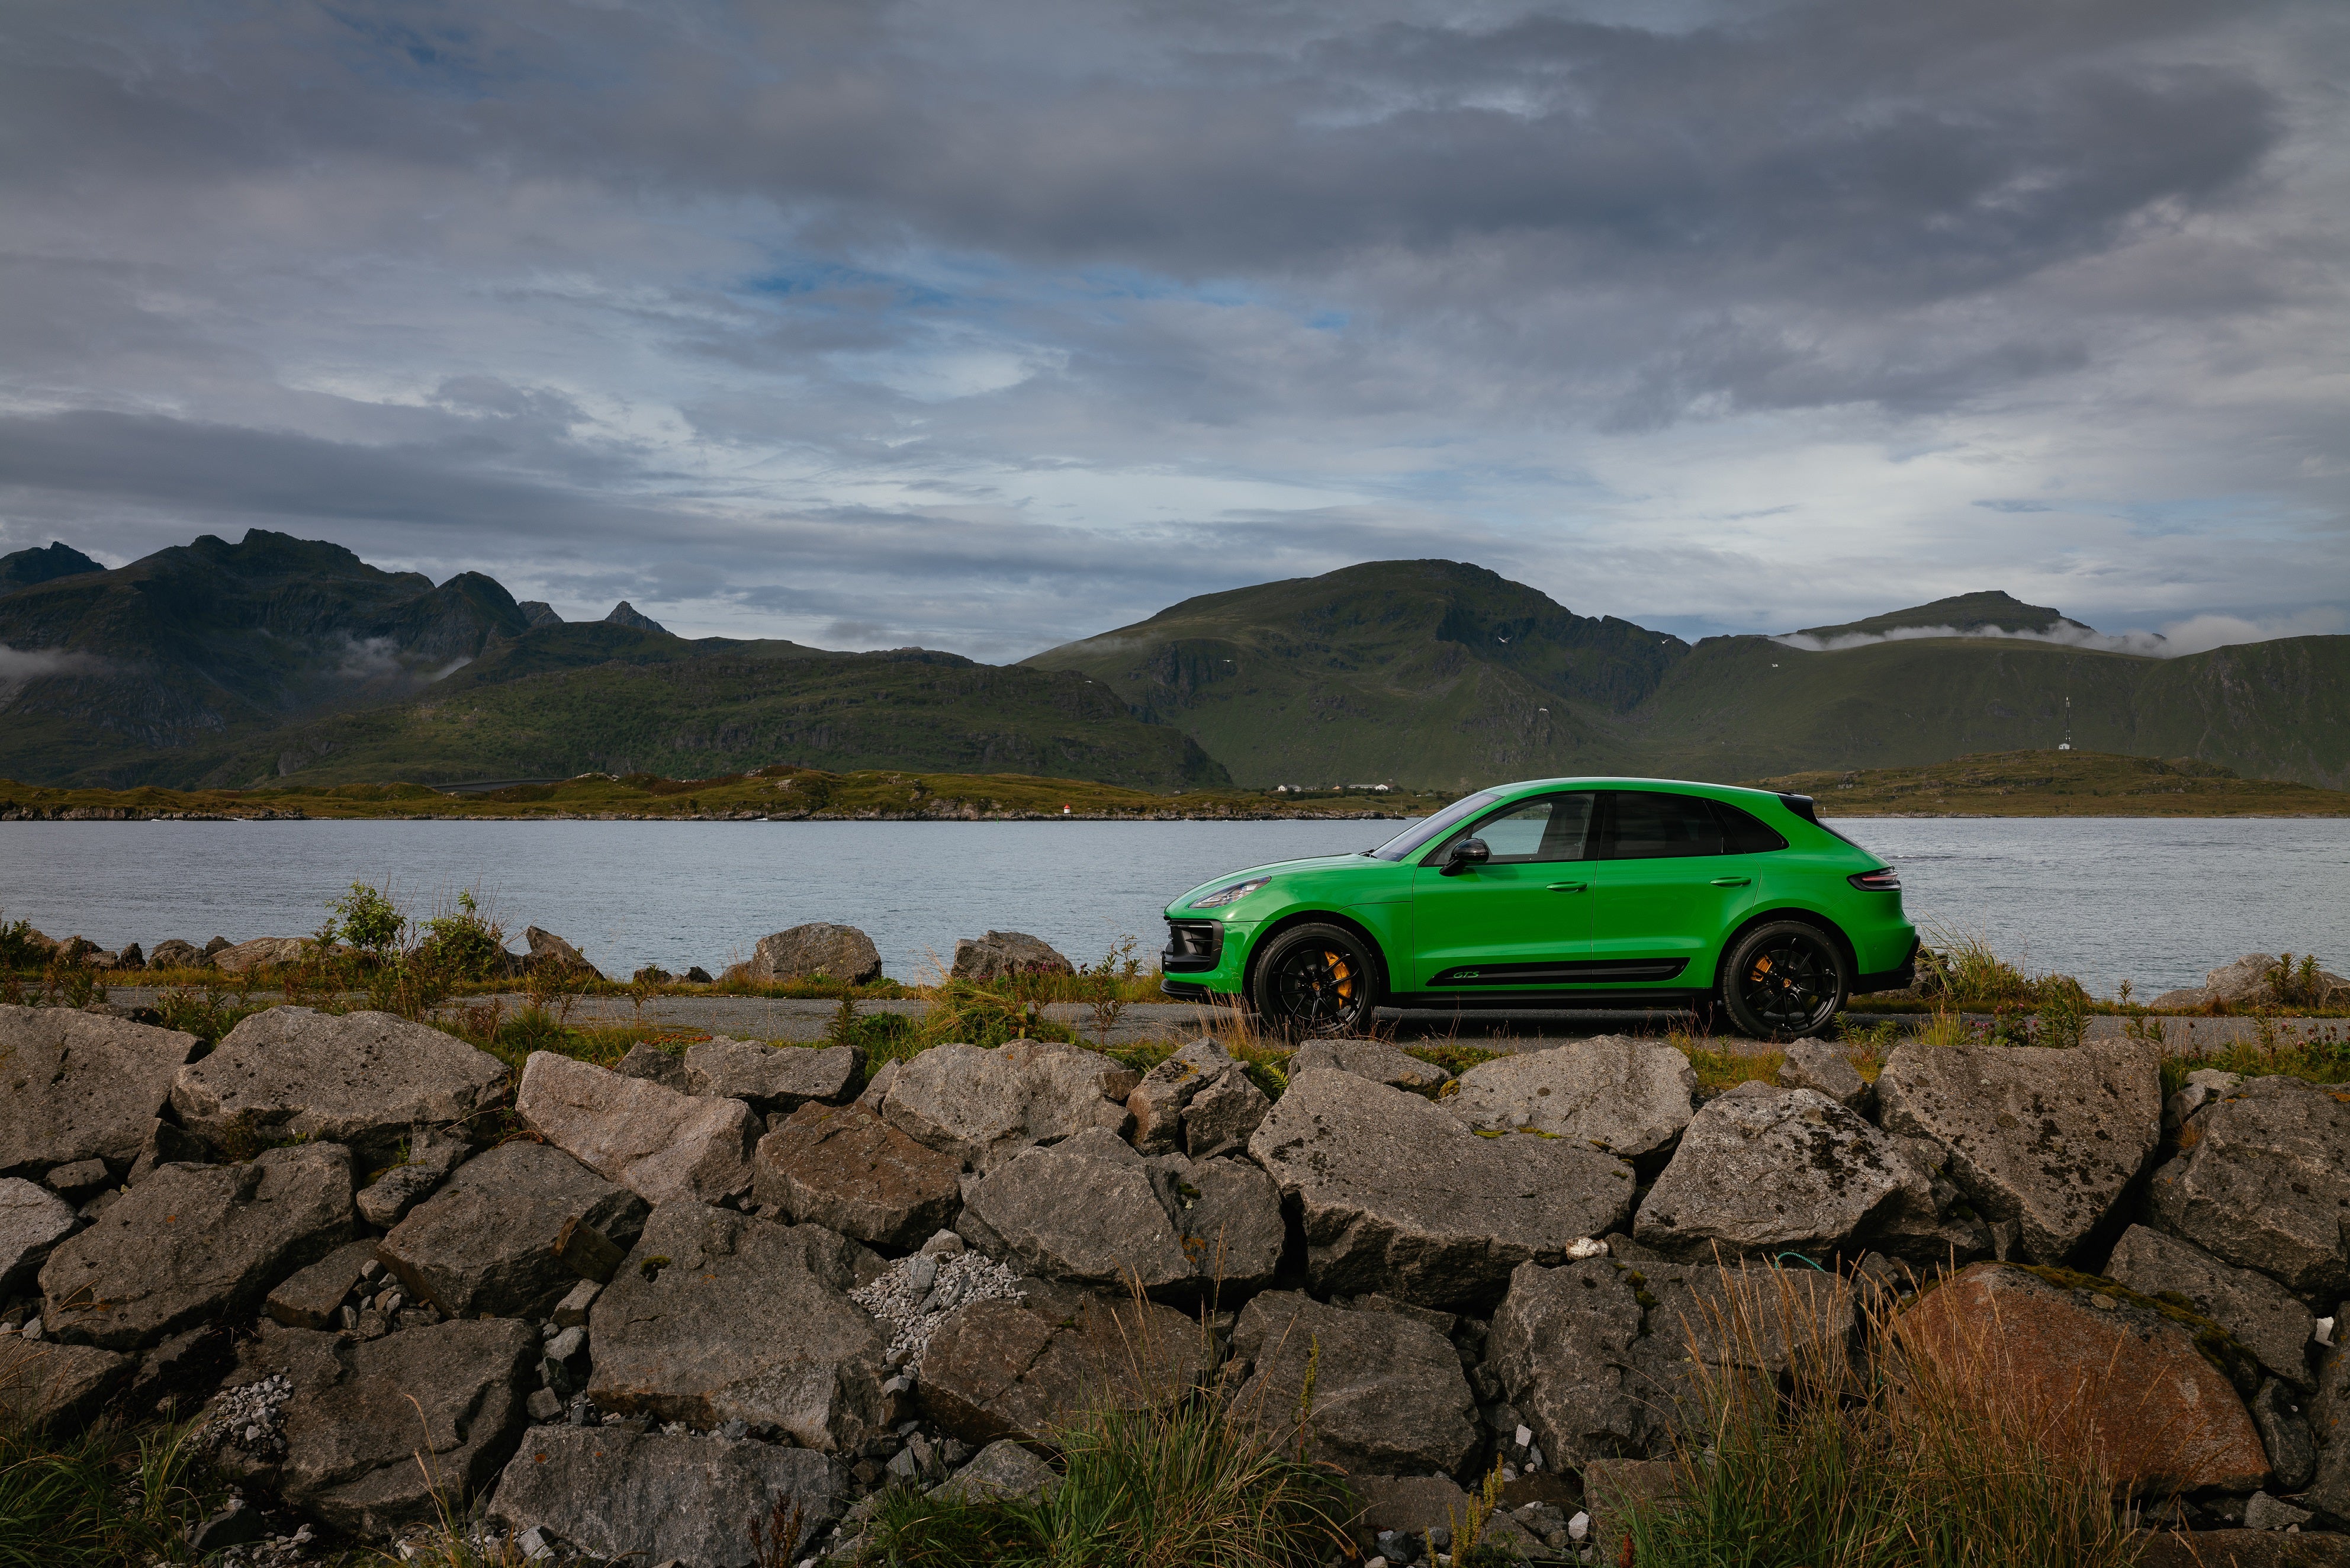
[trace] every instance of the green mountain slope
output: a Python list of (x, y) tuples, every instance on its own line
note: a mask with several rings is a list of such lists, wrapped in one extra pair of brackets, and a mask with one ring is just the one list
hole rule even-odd
[[(841, 772), (882, 767), (962, 773), (1016, 773), (1164, 790), (1229, 784), (1228, 774), (1180, 730), (1135, 719), (1109, 689), (1074, 674), (983, 666), (951, 654), (915, 650), (867, 654), (824, 653), (786, 643), (691, 642), (620, 625), (550, 627), (526, 634), (418, 700), (299, 722), (173, 761), (175, 775), (209, 788), (284, 779), (307, 784), (567, 777), (588, 772), (706, 777), (786, 762)], [(614, 657), (566, 666), (560, 657), (596, 640)]]
[(1535, 590), (1480, 567), (1443, 560), (1377, 563), (1183, 601), (1146, 621), (1032, 657), (1030, 667), (1079, 671), (1112, 687), (1140, 714), (1180, 726), (1248, 787), (1378, 782), (1451, 789), (1493, 778), (1575, 772), (1610, 765), (1622, 750), (1616, 725), (1690, 652), (1687, 643), (1617, 618), (1578, 617)]
[(104, 567), (98, 562), (57, 541), (47, 548), (30, 548), (0, 556), (0, 594), (66, 576), (102, 571)]

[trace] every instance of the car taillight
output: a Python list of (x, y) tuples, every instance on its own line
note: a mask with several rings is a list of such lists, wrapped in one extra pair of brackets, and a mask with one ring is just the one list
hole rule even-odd
[(1899, 890), (1901, 884), (1898, 871), (1891, 867), (1885, 867), (1877, 870), (1851, 875), (1848, 878), (1849, 883), (1856, 888), (1873, 891), (1886, 891)]

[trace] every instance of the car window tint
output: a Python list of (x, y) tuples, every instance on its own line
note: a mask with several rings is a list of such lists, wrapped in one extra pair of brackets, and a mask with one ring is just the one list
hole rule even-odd
[(1787, 839), (1746, 812), (1723, 802), (1710, 802), (1721, 827), (1724, 840), (1723, 854), (1765, 853), (1787, 848)]
[(1603, 832), (1601, 857), (1611, 859), (1659, 858), (1720, 855), (1725, 853), (1723, 831), (1709, 800), (1659, 792), (1612, 792), (1607, 822)]
[(1428, 864), (1440, 864), (1454, 844), (1471, 836), (1482, 839), (1490, 851), (1489, 864), (1548, 862), (1583, 859), (1585, 854), (1587, 830), (1595, 797), (1592, 792), (1583, 791), (1536, 797), (1493, 815), (1455, 835)]

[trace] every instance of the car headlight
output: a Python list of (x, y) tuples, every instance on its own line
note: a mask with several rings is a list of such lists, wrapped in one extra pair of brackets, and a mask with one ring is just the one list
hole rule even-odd
[(1191, 901), (1190, 907), (1193, 909), (1209, 909), (1223, 907), (1236, 901), (1265, 885), (1269, 878), (1258, 877), (1227, 886)]

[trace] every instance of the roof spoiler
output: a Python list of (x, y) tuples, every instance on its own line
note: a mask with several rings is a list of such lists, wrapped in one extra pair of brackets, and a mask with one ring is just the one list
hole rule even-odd
[(1818, 826), (1818, 821), (1814, 796), (1797, 794), (1780, 794), (1779, 798), (1789, 811), (1807, 821)]

